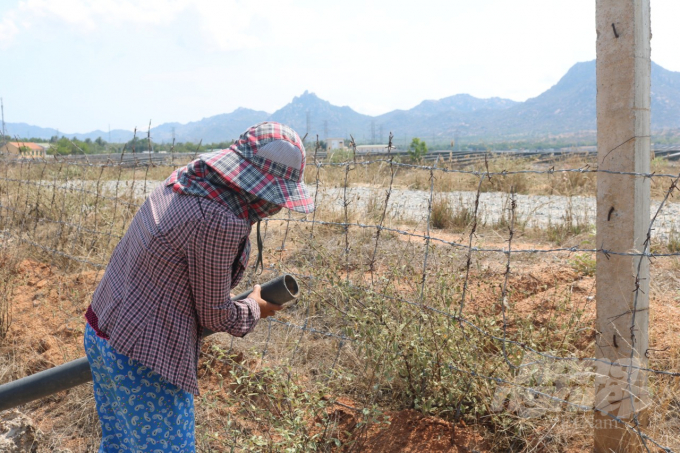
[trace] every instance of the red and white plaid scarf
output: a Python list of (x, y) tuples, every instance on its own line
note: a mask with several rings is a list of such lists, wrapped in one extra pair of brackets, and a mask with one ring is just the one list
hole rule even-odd
[(232, 211), (237, 217), (250, 220), (251, 224), (258, 222), (264, 218), (272, 216), (279, 212), (282, 207), (264, 200), (245, 191), (229, 181), (221, 177), (220, 173), (214, 170), (199, 158), (191, 162), (186, 166), (175, 171), (167, 178), (165, 185), (171, 185), (175, 192), (208, 198), (222, 204)]

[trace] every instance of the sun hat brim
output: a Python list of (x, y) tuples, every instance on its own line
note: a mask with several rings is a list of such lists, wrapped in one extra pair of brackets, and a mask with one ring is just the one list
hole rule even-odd
[(201, 159), (209, 166), (219, 172), (220, 176), (245, 191), (269, 202), (300, 213), (312, 213), (315, 208), (313, 199), (304, 183), (281, 177), (268, 173), (266, 168), (260, 168), (254, 165), (231, 148), (202, 155)]

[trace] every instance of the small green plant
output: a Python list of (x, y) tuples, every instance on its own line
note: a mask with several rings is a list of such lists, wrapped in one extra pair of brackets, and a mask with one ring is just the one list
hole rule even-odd
[(353, 157), (353, 154), (351, 150), (347, 148), (338, 149), (334, 150), (329, 153), (328, 158), (329, 162), (334, 163), (339, 163), (351, 161)]
[(673, 226), (669, 232), (668, 235), (667, 248), (670, 253), (675, 253), (680, 252), (680, 232)]
[(425, 155), (427, 154), (428, 150), (426, 142), (422, 141), (418, 138), (413, 138), (408, 151), (409, 158), (414, 162), (421, 162)]
[(654, 157), (651, 162), (650, 166), (651, 166), (652, 170), (656, 171), (666, 169), (669, 165), (669, 160), (663, 157)]
[(578, 274), (586, 276), (591, 276), (595, 275), (596, 267), (596, 259), (592, 255), (585, 253), (581, 253), (583, 254), (578, 254), (572, 259), (569, 262), (571, 266)]

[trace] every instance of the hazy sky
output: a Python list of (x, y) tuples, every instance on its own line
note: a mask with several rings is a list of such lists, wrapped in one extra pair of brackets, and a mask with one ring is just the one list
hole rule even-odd
[[(186, 122), (244, 107), (273, 112), (307, 89), (336, 105), (348, 105), (360, 112), (375, 115), (398, 108), (408, 109), (423, 101), (465, 92), (481, 98), (497, 96), (520, 101), (536, 96), (553, 85), (576, 62), (595, 59), (595, 0), (362, 0), (243, 0), (0, 0), (0, 96), (4, 98), (6, 121), (58, 128), (65, 133), (84, 132), (96, 129), (145, 127), (171, 121)], [(680, 71), (680, 0), (652, 0), (652, 59), (669, 70)]]

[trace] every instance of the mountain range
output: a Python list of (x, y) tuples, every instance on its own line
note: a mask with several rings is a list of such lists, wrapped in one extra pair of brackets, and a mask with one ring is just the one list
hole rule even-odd
[[(596, 131), (596, 67), (595, 60), (576, 64), (552, 87), (538, 96), (522, 102), (499, 98), (479, 99), (467, 94), (459, 94), (437, 100), (427, 100), (408, 110), (396, 110), (377, 116), (364, 115), (347, 106), (336, 106), (306, 91), (272, 114), (241, 107), (232, 112), (213, 116), (185, 124), (165, 123), (151, 129), (152, 138), (157, 142), (171, 142), (173, 135), (178, 142), (188, 141), (210, 143), (234, 139), (250, 125), (267, 120), (282, 122), (291, 126), (303, 136), (307, 131), (311, 137), (348, 137), (351, 133), (358, 142), (385, 141), (390, 130), (397, 136), (434, 138), (447, 141), (455, 137), (496, 138), (508, 139), (546, 136), (550, 134), (570, 134)], [(680, 73), (667, 70), (652, 62), (651, 96), (652, 100), (652, 130), (680, 129)], [(60, 133), (54, 129), (37, 127), (22, 123), (7, 123), (7, 132), (13, 136), (47, 139)], [(134, 133), (124, 130), (111, 130), (111, 142), (129, 141)], [(81, 139), (101, 137), (108, 140), (109, 132), (97, 131), (81, 134), (59, 134)]]

